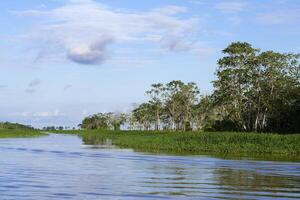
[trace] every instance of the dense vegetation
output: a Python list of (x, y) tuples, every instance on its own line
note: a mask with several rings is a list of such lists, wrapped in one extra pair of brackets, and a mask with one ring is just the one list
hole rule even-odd
[(151, 89), (145, 93), (149, 96), (149, 101), (141, 104), (128, 114), (106, 113), (101, 113), (86, 117), (81, 124), (81, 128), (88, 129), (119, 130), (122, 124), (126, 124), (130, 130), (151, 130), (202, 131), (235, 131), (258, 132), (300, 132), (300, 74), (299, 55), (290, 53), (287, 54), (270, 51), (262, 52), (247, 43), (236, 42), (229, 45), (223, 52), (226, 55), (218, 61), (218, 67), (216, 73), (217, 80), (213, 81), (214, 86), (214, 90), (211, 95), (201, 95), (197, 85), (194, 83), (184, 83), (181, 81), (172, 81), (166, 84), (157, 83), (152, 85)]
[(41, 131), (30, 129), (0, 129), (0, 138), (14, 138), (33, 137), (42, 136), (46, 134), (39, 132)]
[(0, 122), (0, 129), (18, 129), (29, 130), (33, 130), (34, 128), (30, 126), (16, 123), (6, 122)]
[(62, 127), (64, 126), (46, 126), (41, 129), (44, 131), (52, 131), (61, 130), (59, 131), (64, 130), (74, 130), (77, 128), (73, 127), (72, 128), (68, 126)]
[(264, 155), (281, 156), (300, 157), (300, 135), (296, 134), (290, 135), (266, 134), (253, 133), (253, 134), (229, 132), (209, 132), (205, 133), (187, 132), (183, 134), (180, 132), (161, 132), (147, 131), (149, 132), (141, 131), (102, 131), (84, 130), (82, 131), (78, 131), (86, 144), (102, 144), (108, 141), (106, 140), (111, 138), (112, 144), (126, 148), (131, 148), (135, 150), (155, 152), (189, 153), (215, 153), (235, 155), (248, 155), (259, 156)]
[(28, 137), (32, 137), (46, 135), (37, 130), (36, 131), (33, 127), (16, 123), (4, 122), (0, 122), (0, 138), (11, 138)]
[(129, 116), (123, 113), (114, 113), (110, 112), (108, 113), (100, 113), (87, 117), (83, 120), (82, 124), (80, 124), (81, 128), (88, 129), (92, 129), (111, 130), (120, 130), (121, 125), (125, 123)]

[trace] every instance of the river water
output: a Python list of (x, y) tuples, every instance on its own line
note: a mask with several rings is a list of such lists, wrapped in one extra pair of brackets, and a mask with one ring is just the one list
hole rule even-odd
[(45, 137), (25, 139), (0, 139), (0, 200), (33, 200), (46, 200), (77, 199), (82, 200), (105, 199), (226, 199), (300, 199), (300, 163), (294, 162), (284, 162), (241, 160), (229, 160), (205, 156), (177, 156), (142, 153), (116, 148), (110, 145), (96, 146), (89, 146), (83, 145), (79, 137), (72, 135), (50, 135)]

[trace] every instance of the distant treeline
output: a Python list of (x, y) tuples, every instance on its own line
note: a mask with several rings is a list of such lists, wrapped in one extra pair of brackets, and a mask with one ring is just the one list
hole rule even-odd
[(0, 129), (20, 129), (33, 130), (34, 128), (28, 125), (18, 124), (19, 123), (4, 122), (0, 122)]
[(57, 131), (62, 130), (74, 130), (77, 128), (73, 127), (72, 128), (68, 126), (62, 127), (64, 126), (45, 126), (47, 127), (43, 127), (42, 130), (47, 131), (54, 131), (59, 130)]
[(139, 105), (130, 114), (106, 113), (100, 113), (85, 118), (81, 124), (81, 128), (88, 129), (111, 129), (118, 130), (122, 124), (126, 124), (130, 130), (174, 130), (189, 131), (193, 130), (212, 131), (283, 132), (300, 132), (300, 75), (299, 54), (287, 53), (281, 53), (270, 51), (261, 52), (259, 49), (253, 48), (251, 44), (247, 43), (236, 42), (231, 44), (223, 51), (224, 57), (218, 60), (218, 67), (216, 71), (216, 75), (217, 79), (213, 82), (214, 89), (211, 95), (201, 95), (197, 85), (194, 83), (184, 83), (181, 81), (172, 81), (165, 84), (157, 83), (152, 85), (150, 90), (145, 93), (149, 96), (149, 101)]

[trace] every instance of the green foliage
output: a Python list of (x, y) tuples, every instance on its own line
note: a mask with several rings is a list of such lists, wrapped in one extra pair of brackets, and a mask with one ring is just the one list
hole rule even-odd
[(155, 115), (155, 111), (157, 108), (158, 107), (154, 107), (153, 104), (149, 103), (142, 103), (142, 104), (137, 107), (137, 108), (133, 110), (131, 121), (131, 127), (138, 126), (138, 129), (140, 129), (144, 128), (144, 130), (150, 130), (151, 126), (151, 125), (153, 122), (157, 123)]
[(111, 139), (113, 144), (125, 148), (131, 148), (135, 150), (157, 152), (189, 153), (203, 153), (208, 152), (213, 153), (232, 154), (262, 155), (287, 156), (300, 157), (300, 134), (289, 135), (269, 134), (262, 134), (254, 133), (250, 134), (246, 133), (224, 132), (209, 132), (205, 133), (193, 132), (167, 132), (123, 131), (78, 131), (86, 145), (87, 144), (100, 144), (107, 139)]
[(46, 134), (39, 132), (41, 131), (30, 129), (0, 129), (0, 138), (11, 138), (30, 137), (34, 137), (46, 135)]
[(0, 129), (20, 129), (31, 130), (35, 129), (33, 127), (29, 126), (16, 123), (4, 122), (0, 122)]
[(120, 126), (125, 122), (127, 118), (125, 114), (121, 113), (122, 114), (110, 113), (112, 112), (108, 113), (100, 113), (92, 115), (87, 117), (82, 121), (81, 128), (86, 129), (91, 129), (110, 130), (120, 130)]
[[(223, 114), (224, 122), (232, 122), (238, 131), (292, 131), (296, 132), (300, 130), (295, 127), (298, 122), (299, 125), (299, 113), (291, 112), (290, 111), (299, 109), (299, 99), (300, 95), (299, 90), (300, 86), (300, 82), (298, 74), (299, 70), (299, 56), (294, 54), (284, 54), (271, 51), (261, 52), (247, 43), (236, 42), (231, 44), (223, 51), (226, 55), (218, 61), (219, 67), (216, 73), (218, 79), (214, 83), (215, 90), (213, 94), (213, 98), (216, 105), (224, 110)], [(292, 121), (292, 123), (287, 123), (287, 121)]]
[(137, 126), (132, 129), (149, 130), (154, 126), (154, 130), (159, 130), (163, 129), (172, 130), (181, 130), (186, 131), (190, 130), (194, 127), (193, 120), (193, 110), (195, 105), (199, 100), (199, 90), (196, 84), (191, 82), (186, 84), (182, 82), (177, 80), (178, 81), (172, 81), (166, 84), (158, 83), (152, 85), (152, 89), (146, 92), (150, 96), (150, 100), (146, 103), (143, 103), (135, 109), (134, 109), (132, 113), (133, 117), (132, 120), (137, 120), (131, 124), (137, 124)]
[(4, 122), (0, 122), (0, 138), (9, 138), (28, 137), (33, 137), (45, 135), (45, 134), (40, 132), (40, 131), (34, 129), (33, 127), (16, 123)]

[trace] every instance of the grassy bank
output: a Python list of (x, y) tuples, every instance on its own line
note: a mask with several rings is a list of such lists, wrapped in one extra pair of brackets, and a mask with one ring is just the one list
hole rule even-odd
[(124, 148), (131, 148), (138, 151), (159, 152), (186, 153), (190, 153), (194, 154), (201, 153), (212, 153), (238, 155), (260, 155), (265, 156), (269, 155), (297, 157), (300, 157), (300, 134), (288, 135), (269, 134), (247, 133), (230, 133), (224, 132), (218, 133), (214, 132), (210, 133), (185, 133), (163, 132), (150, 132), (128, 131), (72, 131), (70, 132), (80, 134), (85, 144), (100, 144), (107, 139), (111, 139), (114, 145)]
[(40, 131), (36, 130), (20, 129), (0, 129), (0, 138), (19, 138), (30, 137), (34, 137), (46, 135), (45, 133), (41, 133)]

